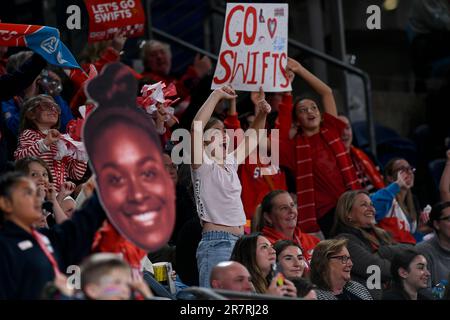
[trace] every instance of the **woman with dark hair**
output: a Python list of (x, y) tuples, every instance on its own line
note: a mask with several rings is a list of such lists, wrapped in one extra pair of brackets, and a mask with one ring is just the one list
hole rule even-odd
[(316, 292), (318, 300), (372, 300), (372, 297), (366, 288), (358, 282), (351, 280), (351, 272), (353, 265), (352, 259), (347, 248), (348, 241), (345, 239), (322, 240), (316, 247), (311, 262), (311, 282), (317, 286)]
[(291, 240), (297, 244), (301, 249), (306, 261), (309, 262), (315, 246), (320, 240), (316, 237), (302, 232), (298, 223), (297, 207), (289, 192), (282, 190), (274, 190), (266, 195), (263, 199), (262, 203), (258, 207), (252, 223), (252, 231), (260, 231), (273, 244), (279, 240)]
[(261, 234), (260, 232), (242, 236), (236, 243), (231, 256), (231, 260), (239, 262), (246, 267), (250, 274), (252, 279), (252, 282), (257, 293), (264, 294), (268, 294), (282, 296), (286, 295), (287, 296), (296, 297), (296, 289), (292, 282), (286, 279), (282, 285), (277, 284), (279, 274), (274, 277), (273, 270), (276, 260), (276, 253), (269, 241)]
[[(359, 189), (360, 185), (350, 157), (341, 139), (342, 133), (346, 127), (345, 123), (338, 119), (336, 104), (331, 88), (307, 70), (298, 62), (289, 57), (287, 66), (288, 70), (298, 75), (308, 83), (320, 97), (323, 107), (322, 114), (315, 99), (305, 97), (297, 100), (294, 105), (286, 108), (280, 108), (279, 121), (282, 125), (280, 129), (280, 164), (289, 168), (296, 176), (297, 207), (299, 214), (299, 225), (303, 232), (314, 233), (322, 231), (323, 235), (328, 238), (333, 222), (334, 213), (337, 201), (340, 195), (347, 190)], [(290, 131), (292, 123), (293, 135)]]
[(425, 232), (430, 231), (424, 222), (419, 219), (421, 210), (417, 200), (410, 190), (414, 185), (414, 174), (415, 170), (405, 159), (399, 158), (393, 158), (385, 166), (385, 181), (389, 186), (370, 196), (376, 209), (376, 219), (379, 227), (389, 232), (395, 241), (402, 243), (416, 244), (416, 241), (413, 235), (418, 232)]
[(391, 289), (383, 293), (383, 300), (428, 300), (430, 299), (423, 295), (418, 291), (421, 289), (427, 288), (430, 272), (428, 271), (426, 258), (414, 249), (405, 249), (396, 254), (393, 259), (391, 265), (392, 285)]
[(290, 240), (281, 240), (274, 243), (274, 248), (276, 252), (276, 259), (278, 269), (283, 273), (285, 277), (291, 280), (299, 278), (304, 277), (308, 264), (305, 260), (300, 246), (294, 242)]
[[(353, 266), (351, 271), (352, 279), (366, 285), (368, 279), (372, 273), (368, 273), (369, 268), (378, 267), (380, 273), (382, 285), (386, 284), (391, 278), (390, 269), (390, 263), (395, 253), (402, 249), (409, 247), (409, 245), (399, 244), (395, 244), (388, 233), (375, 225), (375, 209), (367, 192), (363, 190), (347, 191), (339, 198), (336, 209), (335, 222), (331, 233), (337, 238), (348, 240), (347, 248), (352, 258)], [(381, 289), (371, 289), (370, 291), (375, 300), (381, 298)]]

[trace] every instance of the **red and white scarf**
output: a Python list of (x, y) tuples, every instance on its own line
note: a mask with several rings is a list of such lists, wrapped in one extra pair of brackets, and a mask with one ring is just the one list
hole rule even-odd
[[(299, 215), (299, 226), (304, 232), (311, 233), (321, 231), (317, 223), (314, 183), (314, 175), (312, 165), (311, 146), (309, 142), (309, 138), (303, 134), (297, 134), (296, 139), (296, 151), (297, 173), (296, 181), (297, 193), (297, 199)], [(345, 185), (349, 190), (353, 190), (361, 188), (350, 157), (338, 133), (334, 130), (330, 130), (326, 128), (321, 128), (320, 134), (332, 149), (337, 161), (337, 165), (343, 177)], [(324, 114), (324, 121), (330, 115)]]

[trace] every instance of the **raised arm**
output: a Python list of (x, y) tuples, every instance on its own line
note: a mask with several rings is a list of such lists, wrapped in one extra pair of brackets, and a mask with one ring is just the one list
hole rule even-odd
[(256, 104), (256, 115), (254, 120), (250, 128), (245, 132), (244, 137), (244, 141), (240, 143), (234, 152), (238, 164), (243, 163), (248, 156), (250, 154), (256, 149), (259, 143), (263, 137), (262, 135), (262, 131), (265, 127), (266, 120), (267, 114), (269, 114), (271, 110), (270, 106), (265, 99), (265, 95), (263, 90), (261, 86), (259, 94), (259, 99)]
[(197, 169), (202, 164), (203, 160), (203, 131), (207, 123), (211, 117), (215, 108), (217, 104), (222, 99), (233, 99), (237, 97), (234, 90), (229, 86), (224, 86), (214, 90), (198, 111), (192, 122), (191, 127), (191, 165), (193, 169)]
[(447, 150), (447, 158), (445, 166), (440, 182), (440, 193), (441, 201), (450, 201), (450, 150)]
[(292, 71), (306, 81), (312, 88), (316, 92), (320, 95), (323, 103), (324, 111), (336, 117), (337, 117), (337, 109), (335, 101), (333, 94), (332, 89), (326, 84), (305, 68), (297, 61), (291, 58), (288, 58), (287, 68)]

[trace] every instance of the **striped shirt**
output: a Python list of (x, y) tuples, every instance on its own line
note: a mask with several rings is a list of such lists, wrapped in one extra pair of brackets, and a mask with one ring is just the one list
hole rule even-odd
[(57, 147), (55, 143), (50, 146), (46, 146), (44, 143), (45, 134), (39, 131), (29, 129), (25, 129), (19, 136), (19, 140), (18, 147), (14, 154), (16, 160), (30, 156), (38, 157), (45, 161), (50, 169), (57, 191), (59, 191), (61, 186), (66, 180), (68, 177), (75, 180), (80, 180), (83, 176), (87, 167), (87, 163), (82, 161), (77, 160), (72, 157), (66, 156), (60, 160), (56, 160), (55, 158), (57, 154)]

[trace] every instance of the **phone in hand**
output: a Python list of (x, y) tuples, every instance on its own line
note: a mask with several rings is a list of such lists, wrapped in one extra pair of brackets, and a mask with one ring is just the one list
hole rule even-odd
[(283, 286), (284, 284), (285, 277), (283, 273), (282, 267), (279, 262), (278, 264), (274, 264), (273, 271), (274, 271), (274, 275), (276, 278), (277, 287), (278, 286)]

